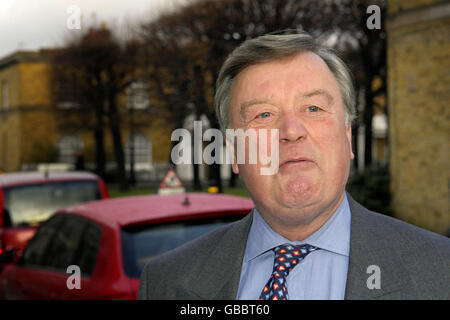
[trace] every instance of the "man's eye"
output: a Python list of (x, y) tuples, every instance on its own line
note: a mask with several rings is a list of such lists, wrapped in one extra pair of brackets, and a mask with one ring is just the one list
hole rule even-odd
[(270, 112), (264, 112), (260, 114), (259, 117), (262, 118), (266, 118), (270, 117)]
[(315, 106), (311, 106), (307, 107), (307, 110), (310, 112), (317, 112), (321, 109), (319, 107)]

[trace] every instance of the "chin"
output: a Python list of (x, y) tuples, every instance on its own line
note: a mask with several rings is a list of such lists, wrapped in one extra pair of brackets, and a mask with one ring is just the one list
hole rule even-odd
[(316, 202), (319, 194), (319, 184), (314, 182), (303, 179), (299, 180), (294, 180), (287, 183), (284, 187), (280, 188), (279, 194), (278, 196), (280, 204), (283, 204), (287, 207), (303, 207), (307, 206), (312, 203)]

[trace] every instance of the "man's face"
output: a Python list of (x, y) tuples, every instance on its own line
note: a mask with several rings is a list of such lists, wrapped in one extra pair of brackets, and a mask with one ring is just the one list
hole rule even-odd
[(354, 157), (351, 148), (351, 126), (345, 127), (345, 117), (343, 104), (337, 81), (323, 60), (314, 53), (306, 52), (287, 59), (259, 64), (246, 68), (236, 77), (231, 94), (230, 112), (231, 126), (235, 129), (279, 129), (279, 171), (272, 175), (260, 175), (260, 164), (233, 164), (233, 170), (241, 176), (258, 209), (268, 222), (308, 224), (323, 213), (331, 213), (336, 209), (344, 195), (345, 185), (348, 177), (350, 161)]

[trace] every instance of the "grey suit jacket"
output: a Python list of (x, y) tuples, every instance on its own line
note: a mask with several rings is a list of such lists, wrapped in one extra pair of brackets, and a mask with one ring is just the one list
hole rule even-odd
[[(450, 239), (380, 214), (367, 210), (347, 195), (351, 211), (350, 254), (345, 299), (450, 299)], [(236, 298), (245, 248), (253, 214), (249, 214), (244, 219), (224, 227), (149, 261), (142, 272), (137, 299), (203, 299), (230, 300)], [(381, 289), (369, 289), (366, 282), (372, 273), (367, 273), (367, 268), (372, 265), (378, 266), (381, 272)]]

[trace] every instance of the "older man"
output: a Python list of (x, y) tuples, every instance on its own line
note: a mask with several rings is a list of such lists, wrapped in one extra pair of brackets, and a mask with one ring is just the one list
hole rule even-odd
[(365, 209), (346, 194), (345, 188), (353, 155), (351, 145), (351, 122), (354, 117), (354, 91), (350, 74), (344, 63), (329, 49), (319, 44), (308, 34), (300, 33), (291, 35), (268, 35), (247, 41), (233, 51), (224, 64), (219, 75), (215, 100), (216, 110), (222, 129), (230, 128), (248, 130), (278, 130), (278, 151), (272, 146), (272, 152), (279, 152), (279, 167), (275, 174), (261, 175), (262, 163), (233, 163), (233, 170), (240, 175), (255, 204), (255, 210), (244, 219), (214, 232), (150, 261), (142, 273), (139, 291), (140, 299), (364, 299), (374, 298), (395, 299), (450, 299), (450, 282), (448, 272), (450, 265), (450, 241), (446, 238)]

